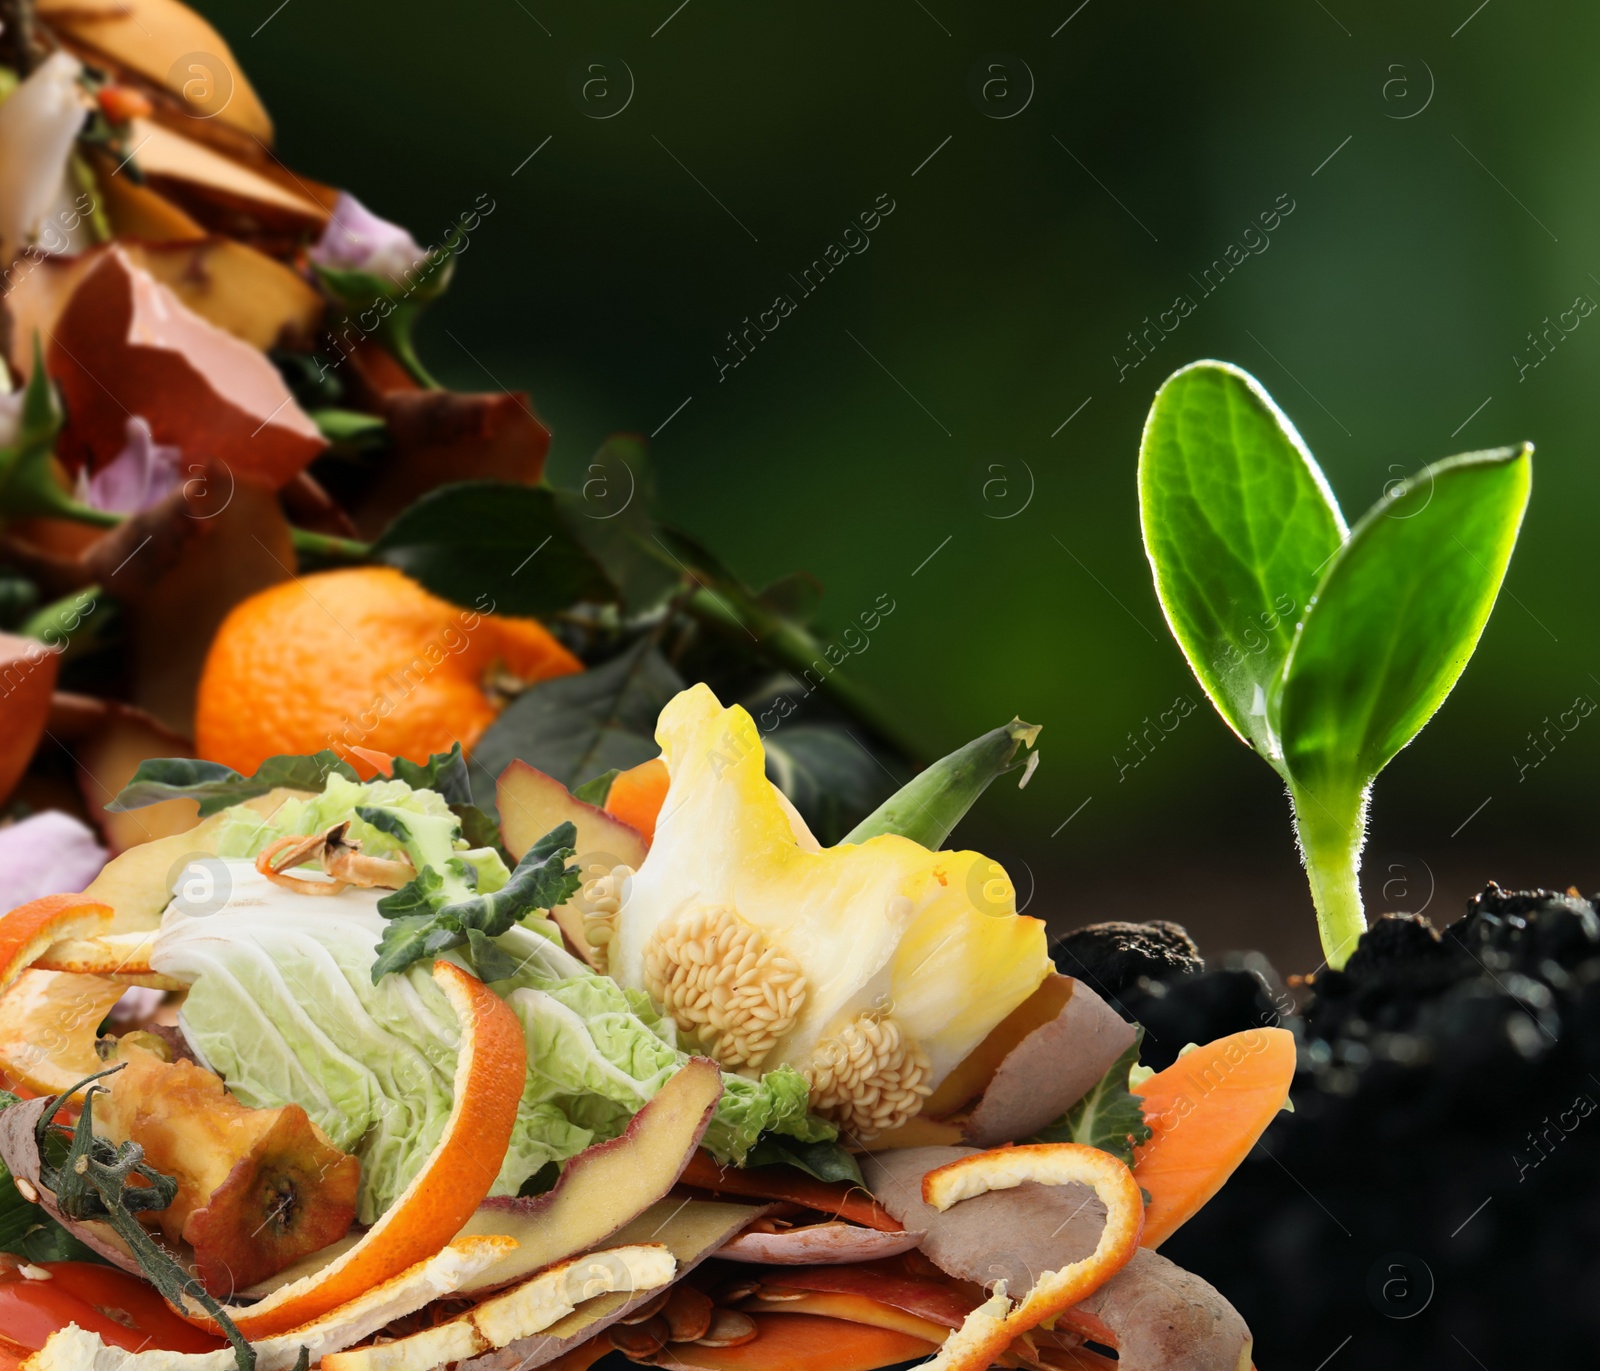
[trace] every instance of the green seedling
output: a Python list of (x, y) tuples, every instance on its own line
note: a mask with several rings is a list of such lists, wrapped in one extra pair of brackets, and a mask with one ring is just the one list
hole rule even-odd
[(1502, 583), (1530, 493), (1532, 445), (1525, 444), (1450, 457), (1395, 485), (1349, 530), (1321, 471), (1291, 423), (1252, 376), (1229, 364), (1201, 360), (1173, 374), (1158, 391), (1143, 430), (1138, 477), (1144, 542), (1165, 616), (1203, 689), (1231, 729), (1275, 769), (1287, 785), (1328, 965), (1342, 967), (1366, 925), (1357, 880), (1371, 785), (1378, 773), (1418, 733), (1451, 691), (1475, 649)]

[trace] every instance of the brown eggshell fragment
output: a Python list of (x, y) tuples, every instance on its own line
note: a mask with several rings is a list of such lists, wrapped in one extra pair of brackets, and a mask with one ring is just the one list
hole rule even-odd
[[(310, 348), (325, 308), (324, 299), (293, 270), (243, 243), (206, 234), (197, 227), (176, 241), (149, 242), (125, 241), (116, 246), (130, 262), (169, 288), (196, 315), (259, 351), (278, 346)], [(59, 320), (83, 278), (113, 250), (102, 245), (73, 257), (43, 258), (25, 275), (20, 274), (0, 304), (5, 355), (14, 373), (24, 378), (31, 375), (35, 333), (46, 343), (59, 331)], [(132, 188), (149, 195), (148, 186)]]
[(256, 349), (282, 348), (310, 350), (326, 308), (322, 296), (292, 269), (245, 244), (216, 235), (197, 242), (126, 245), (131, 258), (169, 288), (197, 315)]
[(118, 247), (112, 247), (79, 282), (48, 341), (47, 366), (60, 387), (69, 417), (58, 448), (65, 461), (99, 469), (123, 449), (129, 415), (144, 417), (157, 444), (178, 447), (188, 460), (222, 466), (238, 481), (278, 488), (302, 469), (327, 446), (314, 422), (300, 409), (266, 356), (198, 316)]
[(1071, 993), (1055, 1017), (1032, 1032), (1004, 1058), (964, 1125), (964, 1140), (982, 1148), (1029, 1138), (1063, 1115), (1091, 1089), (1133, 1041), (1136, 1029), (1084, 983), (1074, 980)]
[(801, 1266), (847, 1264), (896, 1256), (917, 1247), (926, 1234), (920, 1231), (883, 1232), (838, 1220), (774, 1232), (746, 1232), (733, 1239), (717, 1253), (719, 1258), (761, 1265)]
[(0, 800), (7, 798), (27, 769), (46, 727), (53, 691), (59, 669), (59, 653), (35, 639), (0, 633)]

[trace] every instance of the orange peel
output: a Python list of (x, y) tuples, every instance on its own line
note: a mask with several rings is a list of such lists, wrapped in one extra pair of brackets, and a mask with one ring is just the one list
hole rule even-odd
[[(450, 962), (435, 962), (432, 975), (461, 1021), (461, 1042), (454, 1083), (454, 1103), (438, 1144), (402, 1194), (357, 1243), (316, 1272), (279, 1289), (258, 1302), (225, 1309), (242, 1334), (251, 1340), (282, 1333), (313, 1321), (444, 1249), (457, 1235), (489, 1193), (508, 1148), (528, 1065), (522, 1025), (509, 1005), (483, 983)], [(179, 1311), (194, 1325), (217, 1332), (216, 1322), (194, 1305)]]
[(31, 970), (67, 973), (107, 978), (127, 986), (134, 985), (166, 990), (184, 990), (187, 983), (155, 971), (150, 963), (156, 936), (151, 930), (118, 933), (99, 934), (88, 938), (67, 938), (51, 944), (32, 964)]
[(927, 1371), (981, 1371), (999, 1358), (1013, 1339), (1053, 1319), (1096, 1290), (1127, 1263), (1138, 1249), (1144, 1218), (1143, 1198), (1130, 1170), (1114, 1155), (1086, 1145), (1066, 1143), (1016, 1146), (974, 1153), (925, 1174), (922, 1187), (923, 1201), (941, 1212), (957, 1203), (994, 1190), (1014, 1188), (1029, 1181), (1047, 1185), (1078, 1183), (1090, 1187), (1106, 1207), (1106, 1221), (1093, 1253), (1058, 1270), (1042, 1272), (1021, 1302), (1013, 1305), (1002, 1282), (997, 1282), (989, 1299), (970, 1313), (927, 1365)]
[(104, 1066), (96, 1051), (97, 1028), (127, 988), (124, 984), (98, 976), (28, 968), (0, 996), (0, 1071), (11, 1085), (39, 1095), (66, 1094)]
[(115, 915), (110, 906), (78, 894), (57, 894), (39, 898), (13, 909), (0, 918), (0, 990), (7, 988), (53, 944), (64, 939), (86, 937), (105, 930)]

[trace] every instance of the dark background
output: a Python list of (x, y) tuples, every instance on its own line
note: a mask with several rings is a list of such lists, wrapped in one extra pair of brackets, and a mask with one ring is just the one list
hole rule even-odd
[[(1526, 337), (1583, 294), (1600, 301), (1594, 59), (1600, 10), (1549, 3), (1355, 3), (962, 5), (950, 0), (807, 6), (482, 0), (456, 5), (207, 3), (276, 118), (283, 160), (358, 197), (432, 244), (484, 194), (494, 201), (421, 335), (424, 358), (452, 386), (526, 388), (555, 433), (551, 470), (571, 481), (609, 430), (654, 431), (663, 509), (758, 584), (803, 567), (825, 584), (824, 623), (840, 629), (886, 593), (897, 606), (849, 665), (930, 757), (1015, 714), (1044, 724), (1042, 765), (1027, 791), (993, 795), (962, 836), (1009, 862), (1022, 896), (1062, 928), (1113, 915), (1183, 919), (1210, 953), (1258, 946), (1289, 972), (1318, 962), (1314, 923), (1278, 783), (1209, 709), (1162, 621), (1140, 542), (1134, 478), (1140, 425), (1158, 382), (1193, 357), (1229, 358), (1257, 374), (1304, 433), (1352, 521), (1397, 477), (1453, 452), (1529, 438), (1539, 445), (1533, 505), (1497, 612), (1454, 697), (1377, 784), (1365, 878), (1369, 905), (1453, 918), (1482, 882), (1598, 885), (1591, 774), (1600, 721), (1583, 724), (1538, 766), (1527, 736), (1584, 694), (1600, 700), (1589, 510), (1600, 480), (1591, 439), (1600, 317), (1581, 324), (1537, 369)], [(882, 194), (896, 205), (860, 253), (808, 298), (791, 281)], [(1283, 195), (1295, 208), (1210, 297), (1192, 280)], [(721, 381), (713, 356), (780, 291), (798, 308)], [(1198, 306), (1137, 370), (1126, 339), (1183, 292)], [(1127, 738), (1185, 694), (1199, 707), (1140, 766)]]

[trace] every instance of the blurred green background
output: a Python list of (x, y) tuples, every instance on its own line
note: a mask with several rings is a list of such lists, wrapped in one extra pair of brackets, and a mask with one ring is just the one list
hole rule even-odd
[[(484, 194), (494, 201), (421, 338), (428, 364), (458, 388), (526, 388), (555, 433), (551, 471), (572, 481), (608, 431), (654, 432), (663, 510), (758, 584), (803, 567), (825, 584), (824, 623), (840, 629), (886, 594), (897, 606), (850, 664), (930, 757), (1015, 714), (1044, 724), (1042, 765), (1027, 790), (993, 794), (962, 836), (1008, 862), (1023, 898), (1063, 929), (1103, 917), (1176, 917), (1210, 953), (1259, 946), (1290, 972), (1321, 959), (1278, 782), (1207, 707), (1162, 621), (1140, 542), (1134, 478), (1140, 424), (1159, 381), (1191, 358), (1225, 357), (1256, 373), (1300, 428), (1353, 521), (1395, 478), (1452, 452), (1528, 438), (1539, 444), (1533, 505), (1499, 608), (1454, 698), (1378, 782), (1364, 882), (1369, 905), (1453, 918), (1482, 883), (1600, 886), (1591, 838), (1600, 718), (1535, 752), (1529, 739), (1581, 695), (1600, 699), (1590, 512), (1600, 487), (1593, 440), (1600, 317), (1564, 335), (1556, 319), (1581, 294), (1599, 302), (1597, 10), (1549, 3), (1353, 3), (961, 5), (949, 0), (796, 6), (488, 0), (451, 5), (206, 3), (277, 119), (281, 157), (434, 242)], [(895, 209), (812, 296), (793, 280), (883, 196)], [(782, 293), (797, 305), (736, 369), (725, 338)], [(1131, 739), (1185, 694), (1199, 706), (1137, 766)], [(1209, 296), (1196, 280), (1232, 243), (1244, 260)], [(1282, 198), (1294, 205), (1264, 247), (1241, 236)], [(1165, 338), (1157, 321), (1180, 293), (1197, 307)], [(1150, 358), (1120, 371), (1148, 322)], [(1543, 364), (1525, 336), (1553, 324)]]

